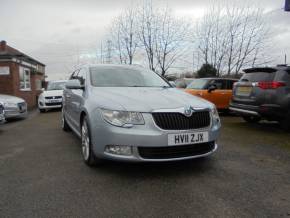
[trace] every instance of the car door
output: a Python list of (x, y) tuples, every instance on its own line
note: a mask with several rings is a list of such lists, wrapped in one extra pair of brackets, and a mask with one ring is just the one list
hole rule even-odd
[[(72, 114), (72, 118), (76, 128), (79, 129), (80, 127), (80, 115), (82, 107), (84, 101), (85, 93), (85, 89), (75, 89), (73, 90), (72, 91), (71, 103), (72, 107), (71, 106)], [(86, 68), (81, 68), (75, 77), (76, 80), (77, 78), (80, 82), (82, 86), (85, 86), (86, 80)]]
[(212, 86), (210, 85), (214, 85), (218, 88), (210, 92), (207, 91), (202, 94), (204, 95), (203, 97), (211, 102), (215, 104), (218, 109), (224, 109), (228, 107), (228, 101), (229, 90), (227, 90), (227, 84), (226, 80), (222, 79), (213, 79), (208, 83), (208, 87)]
[[(64, 109), (66, 120), (72, 125), (74, 125), (73, 115), (72, 109), (73, 105), (72, 104), (72, 97), (73, 93), (71, 89), (65, 89), (64, 92), (63, 111)], [(75, 71), (74, 71), (70, 77), (69, 81), (75, 79), (77, 74), (78, 74), (79, 70)]]

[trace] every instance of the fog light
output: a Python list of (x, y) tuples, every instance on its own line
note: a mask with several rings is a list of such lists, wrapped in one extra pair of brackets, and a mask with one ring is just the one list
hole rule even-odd
[(108, 153), (118, 155), (131, 156), (132, 154), (132, 148), (131, 146), (127, 146), (113, 145), (107, 145), (105, 151)]
[(40, 106), (43, 106), (44, 105), (43, 102), (39, 102)]

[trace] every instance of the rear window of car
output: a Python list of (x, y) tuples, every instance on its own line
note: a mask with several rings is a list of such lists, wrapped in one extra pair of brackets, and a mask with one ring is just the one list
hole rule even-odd
[(275, 73), (271, 72), (253, 72), (249, 73), (245, 73), (240, 80), (240, 81), (251, 82), (272, 81), (273, 81), (275, 77)]

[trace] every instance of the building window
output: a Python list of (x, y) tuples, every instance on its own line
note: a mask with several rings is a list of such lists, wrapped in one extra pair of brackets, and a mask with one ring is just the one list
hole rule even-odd
[(10, 70), (9, 66), (6, 67), (5, 65), (4, 67), (0, 67), (0, 75), (9, 75), (10, 74)]
[(26, 68), (21, 67), (19, 73), (20, 71), (20, 90), (31, 90), (30, 74), (30, 70)]

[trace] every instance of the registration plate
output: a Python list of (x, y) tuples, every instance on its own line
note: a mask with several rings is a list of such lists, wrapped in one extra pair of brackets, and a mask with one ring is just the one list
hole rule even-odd
[(191, 144), (204, 143), (209, 141), (208, 132), (192, 132), (190, 133), (169, 134), (168, 137), (168, 145), (184, 145)]
[(62, 101), (59, 100), (49, 100), (49, 103), (58, 103)]
[(238, 87), (237, 90), (237, 95), (244, 96), (249, 96), (250, 95), (252, 91), (252, 87), (248, 87), (244, 86), (246, 87)]

